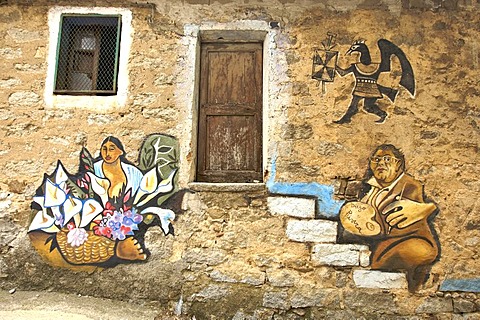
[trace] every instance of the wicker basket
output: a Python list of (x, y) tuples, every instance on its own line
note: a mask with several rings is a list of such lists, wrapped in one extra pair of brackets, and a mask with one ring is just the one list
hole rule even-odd
[(65, 259), (72, 264), (92, 264), (105, 262), (115, 255), (115, 241), (102, 236), (95, 235), (92, 231), (87, 231), (88, 237), (86, 241), (81, 245), (77, 247), (71, 246), (67, 241), (67, 236), (68, 230), (62, 230), (57, 233), (56, 238), (60, 251)]

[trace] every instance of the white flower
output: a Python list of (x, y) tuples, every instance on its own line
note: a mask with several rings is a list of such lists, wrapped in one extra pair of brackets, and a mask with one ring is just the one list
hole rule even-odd
[(45, 196), (44, 207), (48, 208), (49, 207), (53, 207), (62, 205), (65, 202), (66, 198), (66, 193), (61, 188), (59, 185), (55, 184), (50, 180), (46, 178), (45, 185)]
[(83, 203), (83, 208), (81, 214), (81, 220), (80, 227), (85, 227), (101, 213), (102, 213), (103, 209), (102, 205), (100, 203), (93, 199), (88, 199)]
[(134, 204), (138, 207), (144, 205), (154, 197), (161, 193), (167, 193), (173, 190), (173, 179), (177, 170), (173, 170), (168, 177), (161, 181), (158, 181), (157, 172), (156, 173), (157, 168), (155, 167), (144, 175), (141, 181), (140, 186), (134, 199)]
[(33, 201), (41, 206), (41, 210), (37, 211), (29, 227), (29, 231), (38, 230), (40, 229), (46, 232), (51, 233), (55, 233), (59, 231), (59, 228), (55, 224), (55, 218), (48, 215), (47, 210), (44, 206), (45, 198), (38, 196), (34, 196)]
[(64, 223), (68, 223), (72, 217), (75, 217), (76, 226), (77, 224), (77, 220), (79, 220), (79, 218), (75, 216), (81, 211), (83, 207), (83, 203), (81, 199), (76, 198), (72, 196), (67, 196), (67, 200), (65, 201), (63, 205), (64, 219)]
[(72, 247), (76, 247), (80, 246), (86, 241), (88, 237), (88, 233), (82, 228), (73, 228), (68, 232), (67, 237), (67, 241)]
[(55, 183), (58, 184), (65, 182), (68, 180), (68, 175), (63, 165), (60, 161), (58, 161), (56, 170), (55, 171)]
[(101, 178), (90, 172), (87, 173), (90, 178), (91, 182), (91, 186), (94, 192), (98, 195), (99, 195), (102, 201), (103, 205), (105, 205), (108, 200), (108, 190), (110, 186), (110, 182), (109, 180), (105, 178)]

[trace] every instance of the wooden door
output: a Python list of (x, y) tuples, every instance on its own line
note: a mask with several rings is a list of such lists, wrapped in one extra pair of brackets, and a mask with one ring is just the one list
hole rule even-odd
[(197, 181), (214, 182), (249, 182), (262, 181), (262, 65), (262, 43), (203, 43), (201, 50), (200, 99), (198, 145)]

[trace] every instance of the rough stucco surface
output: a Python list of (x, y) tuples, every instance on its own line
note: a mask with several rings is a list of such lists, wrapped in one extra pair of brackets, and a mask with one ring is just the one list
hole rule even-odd
[[(123, 6), (132, 10), (133, 42), (129, 58), (129, 90), (127, 106), (107, 111), (95, 110), (94, 106), (80, 105), (67, 109), (47, 108), (43, 101), (49, 36), (48, 11), (53, 2), (18, 5), (2, 1), (0, 9), (0, 286), (4, 289), (47, 290), (118, 299), (132, 302), (157, 301), (171, 311), (182, 298), (184, 313), (206, 320), (213, 314), (218, 318), (253, 319), (336, 318), (421, 319), (433, 314), (446, 318), (462, 319), (462, 312), (478, 318), (479, 294), (437, 292), (442, 280), (479, 278), (480, 210), (479, 148), (480, 134), (479, 81), (479, 29), (478, 6), (468, 2), (393, 1), (326, 1), (316, 5), (311, 1), (292, 1), (210, 3), (206, 1), (153, 1), (157, 7), (125, 2)], [(410, 294), (404, 289), (378, 290), (355, 288), (352, 267), (317, 266), (311, 263), (311, 244), (291, 241), (286, 234), (289, 216), (269, 214), (266, 191), (224, 192), (198, 191), (185, 197), (185, 210), (175, 221), (176, 236), (164, 237), (160, 229), (149, 229), (145, 241), (152, 254), (147, 262), (122, 265), (109, 269), (86, 273), (53, 268), (41, 260), (29, 243), (27, 235), (32, 197), (45, 172), (52, 172), (59, 158), (71, 173), (77, 169), (79, 151), (83, 146), (96, 153), (102, 139), (109, 134), (121, 138), (130, 160), (135, 160), (142, 139), (150, 133), (161, 132), (176, 136), (182, 147), (181, 188), (187, 188), (195, 155), (193, 97), (189, 91), (194, 80), (190, 70), (195, 67), (184, 30), (186, 25), (201, 25), (208, 22), (227, 23), (238, 20), (280, 22), (272, 42), (276, 65), (270, 66), (267, 121), (266, 169), (270, 170), (270, 161), (276, 156), (276, 182), (315, 182), (326, 185), (335, 185), (335, 177), (362, 177), (366, 168), (368, 155), (378, 144), (391, 143), (404, 150), (408, 172), (425, 184), (425, 194), (440, 207), (434, 223), (442, 249), (440, 259), (433, 267), (428, 282), (416, 295)], [(417, 90), (414, 98), (402, 89), (394, 105), (381, 99), (379, 106), (390, 114), (385, 124), (375, 124), (373, 114), (359, 112), (348, 126), (333, 124), (347, 109), (354, 83), (353, 77), (336, 77), (335, 82), (327, 84), (325, 94), (311, 77), (312, 47), (320, 47), (328, 32), (337, 33), (338, 64), (345, 67), (356, 59), (344, 54), (354, 39), (366, 39), (376, 59), (375, 42), (381, 38), (389, 39), (406, 53), (415, 71)], [(399, 81), (396, 77), (386, 77), (384, 83)], [(96, 6), (114, 6), (110, 3), (94, 2)]]

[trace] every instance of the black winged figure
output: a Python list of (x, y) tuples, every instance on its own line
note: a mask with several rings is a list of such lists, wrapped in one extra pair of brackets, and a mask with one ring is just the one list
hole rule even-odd
[(377, 42), (381, 55), (381, 59), (380, 63), (373, 63), (371, 57), (370, 52), (364, 41), (355, 41), (349, 49), (346, 54), (350, 54), (354, 52), (359, 52), (359, 62), (350, 65), (347, 69), (343, 69), (337, 66), (337, 71), (341, 77), (353, 72), (356, 81), (352, 99), (348, 109), (341, 119), (334, 121), (334, 123), (341, 124), (350, 122), (352, 117), (358, 112), (358, 104), (364, 98), (364, 110), (379, 116), (377, 123), (383, 123), (387, 117), (387, 113), (379, 108), (376, 101), (386, 95), (393, 103), (399, 90), (382, 86), (377, 83), (380, 73), (391, 71), (391, 56), (393, 55), (397, 57), (400, 63), (401, 69), (401, 74), (400, 85), (407, 89), (413, 97), (415, 90), (415, 83), (414, 74), (411, 65), (403, 51), (397, 46), (391, 42), (385, 39), (381, 39)]

